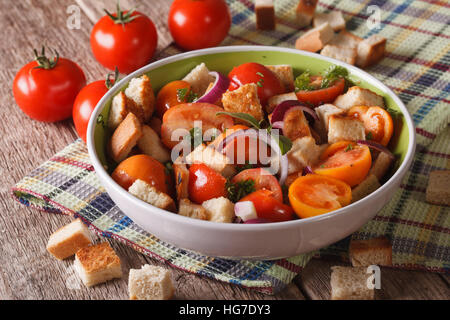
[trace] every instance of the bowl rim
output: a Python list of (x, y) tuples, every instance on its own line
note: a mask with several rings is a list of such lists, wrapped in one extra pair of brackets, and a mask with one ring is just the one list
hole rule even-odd
[[(163, 219), (178, 223), (185, 223), (197, 228), (213, 229), (221, 231), (245, 232), (283, 229), (290, 228), (296, 228), (302, 225), (313, 223), (352, 213), (356, 209), (363, 206), (370, 197), (380, 197), (390, 186), (405, 175), (412, 162), (416, 146), (415, 125), (405, 105), (396, 94), (379, 80), (368, 73), (354, 66), (338, 60), (315, 53), (289, 48), (268, 46), (240, 45), (236, 46), (226, 46), (196, 50), (178, 54), (155, 61), (129, 74), (114, 85), (101, 99), (96, 106), (89, 121), (87, 132), (87, 142), (88, 152), (96, 173), (99, 175), (100, 181), (105, 181), (115, 192), (131, 201), (141, 210), (147, 211), (151, 209), (152, 213)], [(393, 99), (400, 109), (408, 127), (409, 140), (406, 154), (403, 162), (394, 174), (378, 189), (362, 199), (340, 209), (324, 214), (312, 217), (288, 221), (259, 224), (249, 224), (217, 223), (181, 216), (154, 206), (143, 201), (134, 196), (115, 182), (105, 169), (99, 159), (95, 147), (94, 137), (96, 120), (108, 100), (116, 94), (126, 84), (133, 78), (141, 75), (164, 65), (185, 59), (199, 56), (222, 53), (245, 52), (251, 51), (270, 51), (295, 54), (312, 57), (345, 67), (353, 74), (375, 86)]]

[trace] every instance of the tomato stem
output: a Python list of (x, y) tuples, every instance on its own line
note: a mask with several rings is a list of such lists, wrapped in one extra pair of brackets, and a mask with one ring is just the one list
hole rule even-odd
[(48, 58), (45, 54), (45, 48), (43, 45), (42, 47), (40, 55), (36, 49), (34, 49), (35, 61), (37, 62), (38, 66), (35, 67), (36, 69), (41, 68), (47, 70), (52, 69), (55, 67), (59, 60), (59, 53), (55, 50), (54, 49), (55, 56), (51, 59)]
[(136, 11), (136, 7), (129, 10), (125, 13), (124, 12), (120, 7), (120, 1), (117, 1), (117, 11), (115, 15), (110, 13), (107, 9), (104, 9), (105, 13), (112, 19), (115, 24), (122, 24), (123, 27), (125, 24), (130, 22), (140, 16), (136, 15), (132, 16), (132, 14)]

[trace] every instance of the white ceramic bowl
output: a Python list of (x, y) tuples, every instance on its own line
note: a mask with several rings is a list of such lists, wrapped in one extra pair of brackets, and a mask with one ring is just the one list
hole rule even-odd
[[(179, 247), (207, 255), (238, 259), (273, 259), (292, 256), (322, 248), (346, 237), (360, 228), (373, 217), (391, 198), (399, 186), (412, 161), (415, 148), (415, 133), (412, 120), (406, 108), (397, 96), (379, 81), (362, 70), (342, 62), (312, 53), (286, 48), (259, 46), (233, 46), (200, 50), (184, 53), (154, 62), (129, 75), (116, 84), (101, 100), (94, 111), (88, 127), (87, 142), (90, 157), (99, 179), (113, 200), (125, 214), (145, 230), (153, 234), (162, 240)], [(212, 69), (227, 73), (231, 66), (247, 62), (257, 62), (269, 64), (280, 64), (287, 63), (293, 65), (298, 74), (299, 68), (308, 69), (314, 72), (321, 71), (330, 63), (346, 67), (353, 77), (361, 79), (361, 85), (372, 89), (383, 95), (390, 106), (400, 111), (403, 115), (401, 133), (395, 149), (401, 154), (401, 163), (390, 179), (377, 190), (363, 199), (336, 211), (310, 218), (277, 223), (257, 224), (223, 224), (189, 218), (165, 211), (143, 202), (130, 194), (115, 182), (104, 168), (104, 145), (107, 138), (97, 119), (102, 112), (106, 115), (104, 108), (109, 106), (111, 99), (117, 92), (125, 87), (129, 80), (145, 73), (149, 73), (156, 89), (169, 81), (182, 78), (191, 68), (204, 60)]]

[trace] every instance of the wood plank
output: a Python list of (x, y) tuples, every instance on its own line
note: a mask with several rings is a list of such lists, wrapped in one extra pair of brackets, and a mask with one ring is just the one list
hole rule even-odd
[[(408, 300), (412, 299), (433, 300), (439, 300), (448, 299), (450, 295), (448, 284), (443, 280), (439, 274), (417, 271), (407, 271), (389, 268), (385, 267), (381, 267), (381, 289), (376, 291), (376, 299)], [(299, 286), (304, 294), (315, 300), (330, 299), (330, 294), (331, 290), (330, 283), (331, 267), (337, 265), (348, 266), (348, 264), (335, 260), (321, 260), (313, 259), (306, 267), (302, 274), (295, 279), (295, 283)]]

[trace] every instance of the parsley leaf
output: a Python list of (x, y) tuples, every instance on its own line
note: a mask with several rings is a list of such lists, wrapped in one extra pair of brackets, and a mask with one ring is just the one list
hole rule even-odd
[(368, 132), (366, 135), (366, 140), (372, 140), (373, 139), (373, 135), (372, 132)]
[(311, 76), (309, 70), (308, 70), (296, 77), (295, 82), (295, 91), (310, 91), (315, 89), (315, 88), (309, 85)]
[(320, 87), (321, 89), (330, 87), (334, 81), (340, 78), (342, 78), (346, 79), (348, 75), (348, 72), (346, 68), (340, 66), (334, 65), (332, 65), (326, 69), (323, 74), (322, 82)]
[(233, 202), (237, 202), (244, 197), (249, 194), (255, 191), (255, 181), (251, 179), (246, 180), (233, 183), (231, 181), (227, 181), (226, 185), (226, 189), (228, 193), (228, 198)]
[(348, 145), (344, 151), (347, 152), (351, 150), (353, 150), (353, 145), (352, 144), (348, 144)]
[(188, 92), (188, 88), (179, 88), (181, 89), (177, 89), (177, 97), (178, 101), (183, 102), (187, 102), (187, 103), (196, 101), (198, 99), (198, 95), (195, 93), (191, 91)]

